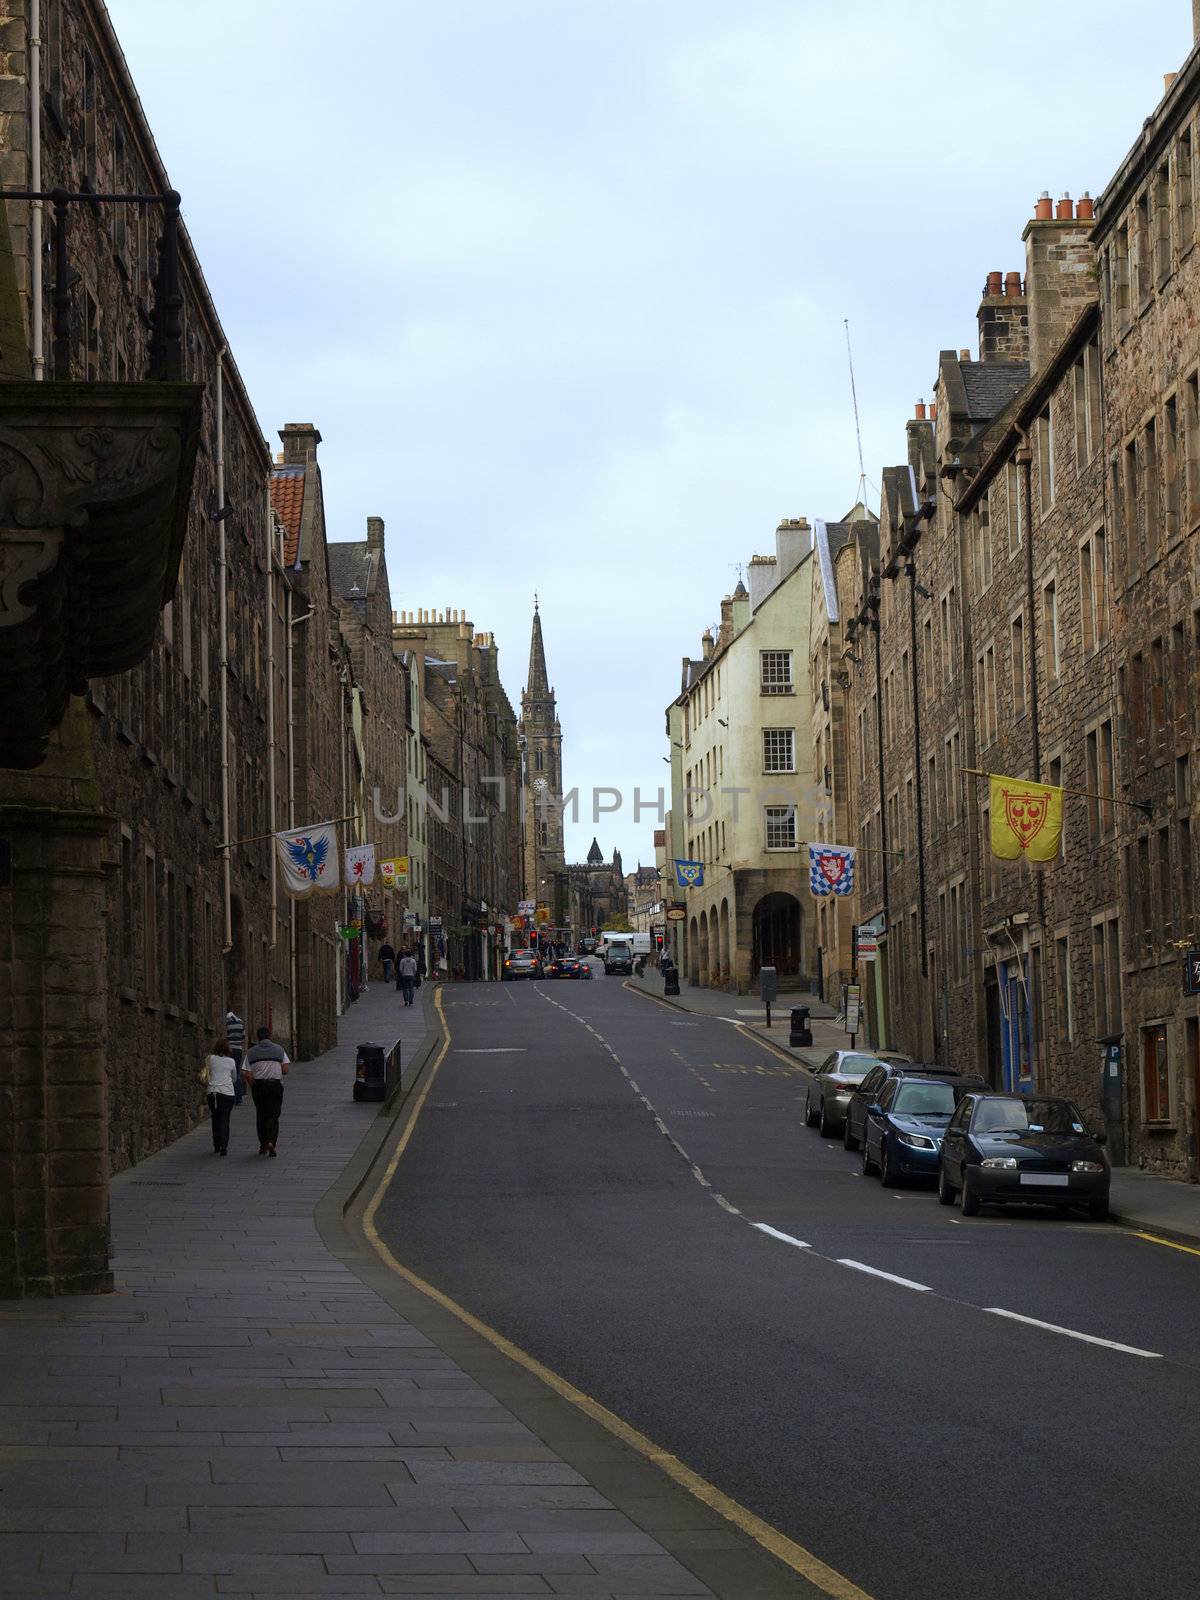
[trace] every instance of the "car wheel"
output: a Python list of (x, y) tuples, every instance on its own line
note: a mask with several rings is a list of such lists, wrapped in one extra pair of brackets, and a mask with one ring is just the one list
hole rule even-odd
[(818, 1131), (821, 1137), (831, 1137), (834, 1131), (827, 1116), (826, 1104), (822, 1095), (819, 1114), (818, 1125)]
[(817, 1125), (817, 1115), (812, 1111), (810, 1094), (806, 1091), (804, 1117), (805, 1125), (810, 1128)]
[(1107, 1220), (1109, 1215), (1109, 1203), (1107, 1198), (1090, 1201), (1087, 1208), (1089, 1217), (1093, 1220), (1102, 1222)]
[(848, 1151), (853, 1151), (857, 1149), (859, 1142), (857, 1138), (851, 1131), (848, 1113), (843, 1124), (843, 1146)]
[(955, 1190), (953, 1185), (949, 1183), (944, 1163), (939, 1165), (937, 1187), (937, 1196), (940, 1203), (945, 1206), (949, 1206), (953, 1204), (955, 1196)]
[(875, 1173), (876, 1167), (869, 1154), (869, 1144), (866, 1130), (865, 1129), (862, 1144), (862, 1156), (861, 1167), (864, 1176), (870, 1176)]
[(959, 1199), (960, 1210), (964, 1216), (974, 1216), (978, 1214), (980, 1209), (980, 1200), (971, 1181), (971, 1172), (969, 1166), (964, 1164)]
[(879, 1173), (881, 1184), (886, 1187), (896, 1186), (899, 1182), (899, 1176), (893, 1166), (890, 1151), (890, 1141), (886, 1138), (881, 1140)]

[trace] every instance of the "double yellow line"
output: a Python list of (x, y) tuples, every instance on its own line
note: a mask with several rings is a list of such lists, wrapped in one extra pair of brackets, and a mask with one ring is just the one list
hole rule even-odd
[(558, 1395), (659, 1468), (695, 1498), (733, 1524), (757, 1544), (832, 1600), (872, 1600), (866, 1592), (717, 1488), (655, 1442), (549, 1368), (398, 1261), (378, 1230), (375, 1216), (412, 1137), (418, 1119), (450, 1046), (451, 1036), (439, 986), (434, 999), (443, 1033), (443, 1042), (410, 1111), (403, 1130), (380, 1181), (364, 1211), (362, 1225), (365, 1236), (384, 1264), (412, 1287), (449, 1312), (512, 1361), (532, 1374)]

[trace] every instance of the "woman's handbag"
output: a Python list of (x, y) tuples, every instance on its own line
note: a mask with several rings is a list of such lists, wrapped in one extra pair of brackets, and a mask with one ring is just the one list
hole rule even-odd
[(211, 1074), (209, 1058), (207, 1056), (203, 1062), (198, 1074), (198, 1080), (201, 1086), (207, 1091), (211, 1083)]

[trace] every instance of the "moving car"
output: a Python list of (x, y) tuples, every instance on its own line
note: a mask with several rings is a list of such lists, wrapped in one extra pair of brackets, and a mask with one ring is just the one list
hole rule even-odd
[[(843, 1129), (843, 1144), (848, 1151), (859, 1148), (863, 1135), (868, 1107), (878, 1103), (884, 1085), (890, 1078), (902, 1074), (957, 1078), (965, 1076), (958, 1067), (933, 1063), (916, 1063), (886, 1052), (881, 1054), (880, 1063), (855, 1086), (846, 1108)], [(981, 1087), (988, 1087), (981, 1077), (978, 1082)]]
[(591, 970), (587, 963), (574, 956), (562, 956), (549, 963), (548, 974), (551, 978), (564, 978), (579, 979), (591, 977)]
[(913, 1177), (936, 1179), (943, 1136), (965, 1088), (987, 1089), (986, 1083), (978, 1078), (935, 1076), (903, 1072), (885, 1081), (878, 1102), (868, 1107), (862, 1144), (862, 1169), (865, 1176), (877, 1171), (885, 1187)]
[(1108, 1214), (1111, 1171), (1102, 1147), (1103, 1133), (1088, 1133), (1078, 1108), (1067, 1099), (990, 1093), (969, 1093), (962, 1098), (943, 1137), (938, 1174), (938, 1197), (942, 1204), (952, 1204), (956, 1191), (963, 1215), (976, 1215), (982, 1203), (1003, 1204), (1016, 1203), (1084, 1207), (1094, 1219), (1103, 1220)]
[(871, 1070), (887, 1062), (907, 1063), (910, 1058), (896, 1053), (841, 1050), (828, 1055), (814, 1071), (806, 1090), (804, 1118), (807, 1126), (817, 1126), (824, 1137), (834, 1135), (845, 1123), (847, 1105), (854, 1090)]
[(522, 979), (540, 979), (545, 975), (540, 957), (536, 952), (528, 950), (514, 950), (505, 960), (502, 976), (504, 981), (516, 981)]
[(603, 953), (604, 968), (606, 975), (631, 974), (633, 969), (633, 957), (629, 945), (622, 943), (609, 943)]
[(596, 938), (589, 936), (585, 936), (579, 940), (577, 953), (581, 956), (586, 956), (595, 953), (597, 944)]

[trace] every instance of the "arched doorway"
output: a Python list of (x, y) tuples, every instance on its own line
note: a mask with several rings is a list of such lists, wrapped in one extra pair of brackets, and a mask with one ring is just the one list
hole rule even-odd
[(700, 972), (699, 955), (699, 939), (697, 918), (693, 915), (690, 922), (686, 953), (688, 976), (689, 984), (698, 985)]
[(702, 913), (699, 920), (699, 981), (702, 986), (707, 986), (710, 981), (710, 949), (708, 917), (706, 913)]
[(791, 894), (776, 892), (762, 898), (755, 907), (753, 915), (752, 979), (763, 965), (775, 966), (780, 980), (799, 977), (802, 973), (803, 929), (803, 912), (799, 901)]
[(719, 944), (721, 977), (722, 983), (728, 983), (731, 976), (730, 927), (729, 903), (727, 899), (722, 899), (719, 922)]
[(710, 986), (718, 987), (721, 979), (721, 951), (718, 912), (715, 906), (710, 909), (708, 914), (709, 924), (710, 975), (709, 980)]

